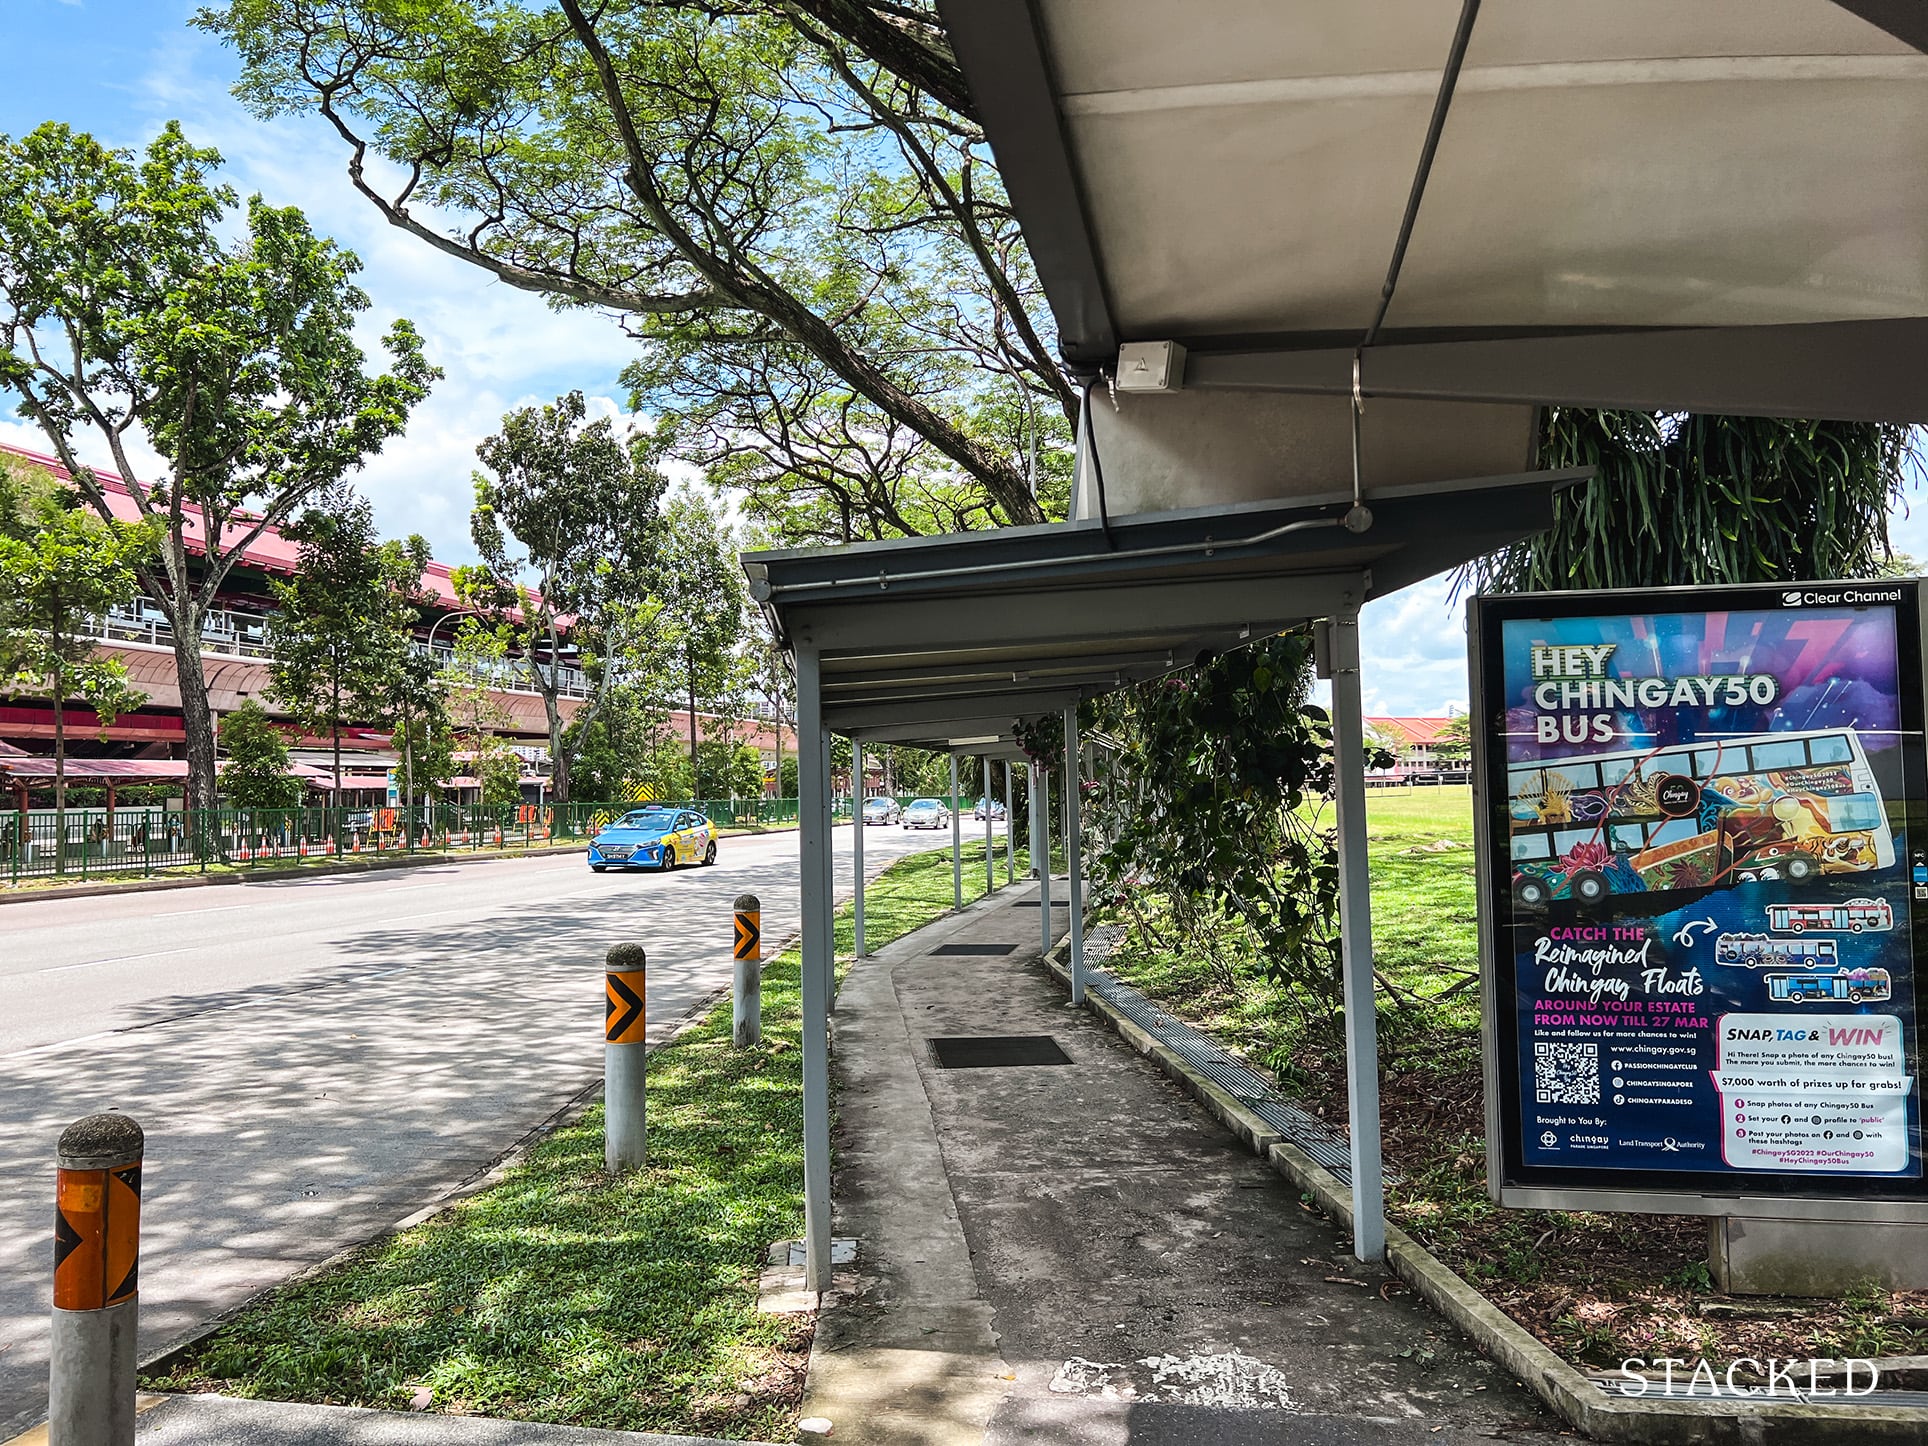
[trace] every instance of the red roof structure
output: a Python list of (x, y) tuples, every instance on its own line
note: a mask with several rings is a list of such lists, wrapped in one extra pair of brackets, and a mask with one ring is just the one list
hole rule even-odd
[[(298, 546), (273, 526), (266, 529), (241, 553), (240, 562), (263, 571), (290, 577), (297, 569)], [(94, 467), (93, 472), (116, 519), (130, 522), (139, 520), (141, 513), (131, 485), (113, 472)], [(435, 604), (452, 611), (464, 606), (454, 591), (449, 564), (431, 561), (424, 569), (422, 582)], [(43, 468), (60, 481), (71, 483), (73, 474), (55, 457), (16, 446), (0, 445), (0, 450)], [(207, 552), (206, 530), (199, 508), (189, 502), (185, 506), (185, 538), (190, 551), (200, 556)], [(241, 512), (223, 532), (223, 546), (237, 543), (260, 514)]]
[(1409, 744), (1432, 744), (1452, 721), (1452, 717), (1397, 717), (1391, 716), (1369, 717), (1364, 720), (1368, 727), (1382, 734), (1402, 739)]

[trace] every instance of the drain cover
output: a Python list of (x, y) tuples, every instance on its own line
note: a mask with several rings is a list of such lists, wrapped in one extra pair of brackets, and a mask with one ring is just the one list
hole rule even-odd
[(963, 956), (996, 956), (1007, 955), (1015, 951), (1018, 945), (1008, 943), (954, 943), (940, 946), (930, 951), (934, 955)]
[(980, 1036), (932, 1038), (928, 1042), (939, 1066), (948, 1069), (1067, 1065), (1073, 1063), (1050, 1035), (1035, 1036)]
[[(1011, 907), (1040, 907), (1040, 902), (1036, 898), (1013, 903)], [(1068, 900), (1054, 898), (1051, 902), (1051, 906), (1055, 908), (1063, 907), (1068, 908)]]

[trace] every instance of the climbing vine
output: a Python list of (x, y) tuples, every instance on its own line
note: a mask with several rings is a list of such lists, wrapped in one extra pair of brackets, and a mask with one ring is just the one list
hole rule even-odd
[[(1084, 794), (1092, 844), (1092, 900), (1121, 912), (1137, 929), (1157, 930), (1143, 905), (1148, 895), (1160, 895), (1185, 942), (1205, 951), (1216, 975), (1231, 980), (1230, 949), (1258, 959), (1272, 979), (1303, 992), (1309, 1004), (1328, 1013), (1337, 1000), (1337, 839), (1329, 803), (1332, 779), (1332, 729), (1326, 711), (1310, 702), (1310, 639), (1301, 632), (1273, 638), (1176, 674), (1134, 686), (1083, 705), (1079, 722), (1096, 756)], [(1018, 741), (1034, 759), (1056, 763), (1062, 758), (1062, 720), (1047, 718), (1019, 726)]]

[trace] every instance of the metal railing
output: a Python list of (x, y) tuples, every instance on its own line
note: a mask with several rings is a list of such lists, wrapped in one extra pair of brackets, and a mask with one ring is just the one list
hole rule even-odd
[[(202, 652), (208, 656), (263, 660), (274, 657), (267, 636), (267, 618), (263, 615), (216, 608), (205, 612), (202, 623)], [(86, 633), (98, 641), (126, 643), (172, 649), (174, 632), (168, 618), (150, 605), (136, 603), (113, 608), (93, 620)], [(533, 694), (537, 691), (519, 659), (460, 659), (453, 648), (439, 643), (431, 649), (422, 639), (411, 642), (417, 653), (431, 653), (441, 671), (467, 675), (506, 692)], [(581, 669), (564, 664), (559, 673), (561, 695), (585, 699), (591, 692), (589, 677)]]

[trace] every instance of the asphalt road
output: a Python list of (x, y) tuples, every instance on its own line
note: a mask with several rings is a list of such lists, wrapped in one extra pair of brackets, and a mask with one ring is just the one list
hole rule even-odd
[[(714, 868), (592, 875), (579, 855), (464, 863), (213, 888), (10, 904), (0, 912), (0, 1441), (44, 1413), (54, 1144), (70, 1121), (102, 1109), (131, 1113), (147, 1131), (140, 1286), (142, 1355), (162, 1349), (257, 1291), (382, 1229), (486, 1169), (509, 1147), (601, 1078), (602, 955), (611, 943), (633, 939), (649, 951), (649, 1036), (658, 1038), (730, 979), (731, 900), (745, 890), (761, 898), (767, 955), (797, 928), (796, 834), (724, 839)], [(867, 874), (898, 856), (947, 844), (949, 836), (873, 827), (866, 835)], [(834, 834), (839, 898), (852, 890), (849, 826)]]

